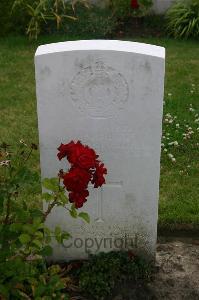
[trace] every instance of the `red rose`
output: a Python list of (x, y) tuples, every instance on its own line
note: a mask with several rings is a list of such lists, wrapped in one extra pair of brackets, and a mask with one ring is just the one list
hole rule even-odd
[(139, 7), (139, 5), (138, 0), (131, 0), (131, 8), (136, 9), (140, 8)]
[(79, 141), (72, 147), (71, 147), (67, 154), (67, 158), (70, 163), (74, 165), (75, 163), (76, 165), (77, 160), (81, 154), (84, 150), (84, 146), (82, 145), (80, 141)]
[(107, 170), (101, 162), (97, 160), (98, 156), (95, 151), (91, 148), (82, 144), (80, 141), (76, 142), (72, 141), (67, 144), (61, 144), (59, 148), (58, 147), (59, 152), (57, 155), (60, 160), (65, 157), (66, 157), (71, 165), (71, 169), (66, 174), (61, 169), (59, 173), (59, 178), (63, 180), (64, 187), (69, 191), (69, 198), (70, 202), (75, 203), (76, 208), (82, 207), (87, 200), (86, 198), (89, 194), (88, 190), (87, 190), (89, 182), (91, 181), (95, 188), (102, 186), (105, 182), (104, 174), (107, 174)]
[(80, 157), (77, 157), (76, 163), (79, 167), (87, 169), (94, 168), (96, 163), (96, 160), (98, 156), (96, 155), (95, 151), (87, 146), (85, 146), (82, 150), (79, 156)]
[(88, 197), (89, 193), (87, 190), (84, 190), (80, 192), (70, 192), (69, 195), (69, 201), (72, 203), (74, 203), (76, 208), (79, 208), (83, 206), (83, 204), (87, 201), (86, 197)]
[(65, 174), (63, 178), (63, 182), (65, 186), (68, 191), (81, 191), (86, 189), (90, 180), (91, 180), (91, 174), (85, 170), (77, 167), (72, 167), (69, 172)]
[(65, 145), (63, 144), (62, 143), (58, 149), (60, 152), (58, 153), (58, 157), (60, 160), (66, 156), (70, 164), (76, 165), (82, 168), (89, 169), (94, 167), (95, 166), (95, 162), (98, 156), (96, 155), (95, 151), (87, 146), (82, 145), (80, 141), (79, 141), (75, 144), (72, 140), (70, 143)]
[(61, 144), (58, 149), (59, 151), (59, 153), (57, 155), (60, 161), (63, 158), (68, 156), (70, 152), (71, 154), (74, 150), (75, 144), (72, 140), (70, 143), (66, 144)]
[(103, 163), (101, 163), (96, 164), (96, 169), (93, 175), (92, 182), (94, 184), (94, 188), (97, 188), (102, 186), (105, 182), (105, 180), (104, 175), (107, 174), (107, 170), (108, 169), (104, 168), (104, 164)]

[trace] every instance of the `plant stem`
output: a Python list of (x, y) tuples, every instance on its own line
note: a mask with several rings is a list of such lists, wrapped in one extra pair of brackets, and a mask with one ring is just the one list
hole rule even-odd
[(51, 212), (54, 207), (57, 203), (57, 199), (53, 199), (55, 200), (50, 204), (48, 205), (48, 209), (47, 210), (43, 215), (43, 221), (45, 221), (47, 217)]

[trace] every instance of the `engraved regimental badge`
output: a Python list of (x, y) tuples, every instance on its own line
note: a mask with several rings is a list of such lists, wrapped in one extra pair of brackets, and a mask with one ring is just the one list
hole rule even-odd
[(122, 110), (128, 98), (128, 85), (123, 75), (116, 70), (111, 67), (107, 66), (103, 61), (97, 61), (90, 65), (81, 68), (80, 70), (73, 78), (70, 85), (70, 91), (72, 99), (75, 104), (81, 112), (85, 113), (91, 117), (98, 118), (105, 118), (110, 117), (116, 114), (118, 110)]

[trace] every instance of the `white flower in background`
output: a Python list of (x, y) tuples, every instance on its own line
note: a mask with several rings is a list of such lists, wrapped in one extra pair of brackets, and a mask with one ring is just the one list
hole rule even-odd
[(191, 87), (195, 87), (195, 84), (194, 83), (190, 84), (193, 86)]
[(192, 90), (189, 92), (194, 93), (194, 91)]
[(8, 166), (10, 164), (10, 160), (4, 160), (6, 161), (1, 161), (0, 164), (0, 166)]
[(168, 143), (169, 146), (173, 146), (171, 145), (178, 146), (179, 145), (177, 141), (172, 142)]
[(19, 142), (24, 145), (27, 146), (27, 145), (23, 139), (22, 138)]
[(175, 156), (174, 158), (173, 154), (169, 153), (168, 156), (171, 160), (174, 164), (176, 161)]
[(172, 93), (168, 93), (169, 98), (171, 95), (172, 97)]
[[(195, 113), (197, 112), (192, 103), (188, 105), (188, 111), (192, 112), (191, 114), (192, 118), (192, 122), (185, 119), (183, 120), (185, 121), (181, 123), (181, 119), (180, 121), (177, 116), (170, 113), (166, 113), (164, 117), (164, 121), (165, 127), (163, 132), (162, 141), (161, 147), (163, 152), (164, 152), (173, 163), (176, 163), (176, 159), (172, 153), (169, 152), (173, 149), (175, 149), (170, 147), (174, 147), (178, 148), (182, 146), (183, 146), (183, 144), (182, 139), (191, 142), (191, 138), (192, 140), (196, 131), (199, 132), (199, 125), (198, 127), (199, 119), (199, 113)], [(194, 143), (198, 148), (199, 144), (199, 143)], [(185, 170), (183, 171), (179, 173), (183, 173), (186, 174)], [(192, 125), (194, 121), (196, 125)], [(179, 139), (178, 141), (178, 137), (179, 135)], [(193, 89), (195, 92), (194, 88)]]

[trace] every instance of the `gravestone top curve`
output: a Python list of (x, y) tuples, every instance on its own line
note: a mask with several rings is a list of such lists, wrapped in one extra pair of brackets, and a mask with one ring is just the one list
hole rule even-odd
[(36, 52), (35, 56), (39, 56), (41, 55), (61, 52), (70, 51), (95, 50), (99, 50), (128, 52), (132, 52), (145, 55), (154, 56), (165, 59), (165, 48), (158, 46), (142, 43), (125, 41), (115, 40), (81, 40), (79, 41), (71, 41), (55, 43), (48, 44), (39, 46)]

